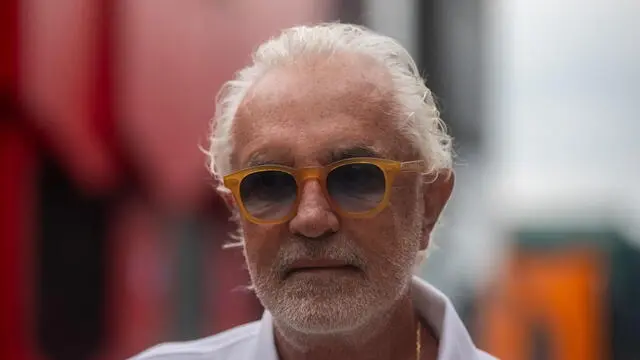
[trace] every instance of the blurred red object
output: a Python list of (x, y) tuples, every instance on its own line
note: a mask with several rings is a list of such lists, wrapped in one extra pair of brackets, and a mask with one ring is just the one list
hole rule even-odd
[[(327, 20), (333, 2), (318, 0), (195, 2), (178, 2), (166, 0), (115, 1), (106, 0), (53, 2), (42, 0), (8, 0), (0, 3), (0, 185), (0, 342), (2, 359), (40, 359), (35, 300), (39, 300), (37, 272), (39, 268), (40, 212), (41, 158), (49, 158), (81, 193), (100, 202), (112, 231), (107, 235), (109, 247), (104, 255), (108, 259), (105, 349), (94, 349), (99, 358), (122, 358), (164, 339), (170, 333), (175, 309), (166, 293), (172, 291), (165, 275), (172, 272), (172, 248), (163, 242), (162, 215), (211, 216), (211, 228), (204, 280), (203, 332), (210, 334), (256, 318), (259, 305), (251, 293), (233, 290), (248, 283), (240, 251), (220, 249), (230, 229), (225, 208), (215, 198), (198, 144), (206, 147), (208, 125), (214, 110), (214, 96), (221, 84), (248, 61), (252, 48), (281, 29), (296, 24)], [(61, 224), (62, 228), (72, 234), (74, 224)], [(48, 236), (48, 244), (56, 244), (58, 235)]]

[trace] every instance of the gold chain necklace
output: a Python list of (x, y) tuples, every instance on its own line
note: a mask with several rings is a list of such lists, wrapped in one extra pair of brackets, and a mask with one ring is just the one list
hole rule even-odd
[(420, 340), (421, 334), (420, 323), (418, 320), (416, 335), (416, 359), (419, 360), (420, 360), (421, 348), (421, 338)]

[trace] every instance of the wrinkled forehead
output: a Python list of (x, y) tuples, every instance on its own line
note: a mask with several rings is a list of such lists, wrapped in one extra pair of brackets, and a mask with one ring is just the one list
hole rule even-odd
[(334, 54), (330, 56), (319, 56), (306, 58), (269, 70), (250, 90), (239, 108), (232, 130), (233, 141), (232, 166), (236, 169), (252, 165), (257, 161), (261, 163), (280, 163), (292, 166), (314, 165), (335, 160), (336, 154), (349, 151), (364, 155), (391, 158), (405, 157), (408, 150), (407, 142), (403, 140), (396, 121), (403, 113), (396, 104), (393, 83), (387, 70), (372, 59), (356, 54)]

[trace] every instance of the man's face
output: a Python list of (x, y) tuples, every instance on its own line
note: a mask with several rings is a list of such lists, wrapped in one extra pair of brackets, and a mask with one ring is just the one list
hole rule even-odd
[[(389, 206), (373, 218), (359, 219), (340, 217), (331, 208), (317, 180), (309, 180), (303, 184), (297, 214), (290, 222), (274, 225), (254, 224), (243, 218), (241, 224), (245, 239), (245, 254), (250, 274), (257, 296), (278, 322), (309, 333), (328, 333), (353, 329), (390, 308), (408, 286), (417, 250), (426, 248), (432, 213), (437, 216), (448, 196), (434, 210), (424, 200), (429, 189), (418, 173), (403, 173), (394, 180)], [(345, 157), (364, 155), (362, 148), (373, 149), (378, 157), (402, 161), (418, 159), (393, 124), (398, 111), (392, 100), (392, 83), (385, 70), (367, 58), (349, 54), (334, 54), (331, 58), (321, 57), (302, 60), (293, 65), (270, 70), (250, 91), (240, 108), (233, 129), (234, 150), (231, 161), (234, 169), (245, 168), (255, 161), (284, 165), (296, 168), (322, 166)], [(320, 270), (311, 268), (315, 262), (337, 266)]]

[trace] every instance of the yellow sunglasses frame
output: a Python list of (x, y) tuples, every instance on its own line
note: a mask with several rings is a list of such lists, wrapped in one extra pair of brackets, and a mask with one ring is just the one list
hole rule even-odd
[[(390, 190), (397, 175), (401, 172), (421, 172), (426, 170), (426, 163), (422, 160), (402, 162), (378, 158), (350, 158), (319, 167), (292, 168), (278, 165), (262, 165), (248, 168), (234, 172), (223, 177), (224, 186), (230, 190), (242, 215), (248, 220), (257, 224), (277, 224), (284, 223), (295, 217), (299, 206), (303, 184), (310, 180), (318, 180), (321, 186), (324, 195), (335, 212), (342, 216), (352, 218), (367, 218), (375, 216), (389, 204)], [(343, 211), (328, 193), (326, 185), (327, 175), (336, 168), (351, 164), (372, 164), (381, 169), (385, 178), (385, 191), (383, 198), (375, 208), (364, 212), (353, 212)], [(265, 220), (253, 217), (246, 209), (240, 195), (240, 185), (245, 176), (264, 171), (279, 171), (293, 175), (297, 185), (296, 199), (290, 212), (285, 216), (279, 219)]]

